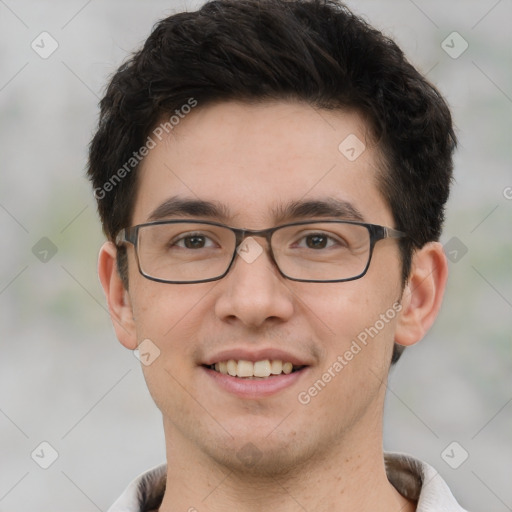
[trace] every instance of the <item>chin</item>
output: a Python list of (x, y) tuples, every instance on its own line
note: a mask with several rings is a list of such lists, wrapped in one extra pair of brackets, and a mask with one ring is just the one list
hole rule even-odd
[(293, 472), (313, 458), (318, 452), (318, 446), (310, 439), (300, 441), (294, 436), (290, 439), (271, 438), (274, 434), (266, 435), (257, 436), (251, 435), (230, 438), (222, 443), (215, 443), (209, 446), (203, 446), (202, 451), (218, 464), (236, 475), (247, 477), (260, 478), (279, 477)]

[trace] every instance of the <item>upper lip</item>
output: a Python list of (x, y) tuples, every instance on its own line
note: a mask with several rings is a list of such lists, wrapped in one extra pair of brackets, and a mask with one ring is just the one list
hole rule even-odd
[(306, 358), (302, 358), (280, 349), (270, 348), (263, 348), (258, 350), (245, 348), (236, 348), (219, 351), (206, 359), (201, 363), (208, 366), (220, 362), (231, 360), (245, 360), (253, 362), (265, 360), (280, 360), (284, 362), (290, 362), (295, 366), (308, 366), (312, 364)]

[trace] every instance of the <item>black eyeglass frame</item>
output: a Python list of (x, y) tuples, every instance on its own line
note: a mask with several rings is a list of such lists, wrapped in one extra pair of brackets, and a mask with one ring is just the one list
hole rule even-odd
[[(379, 241), (387, 238), (398, 239), (408, 237), (406, 233), (389, 227), (356, 221), (342, 220), (324, 220), (302, 221), (285, 224), (262, 230), (252, 230), (241, 228), (235, 228), (218, 222), (203, 220), (191, 220), (181, 219), (179, 220), (164, 220), (145, 223), (121, 229), (114, 239), (115, 245), (119, 247), (122, 243), (131, 243), (134, 247), (139, 273), (144, 277), (153, 281), (170, 284), (195, 284), (216, 281), (225, 277), (229, 272), (236, 258), (238, 248), (245, 238), (252, 236), (257, 237), (262, 237), (266, 238), (270, 258), (282, 277), (293, 281), (317, 283), (330, 283), (345, 282), (360, 279), (366, 274), (370, 265), (375, 244)], [(223, 274), (212, 278), (190, 281), (174, 281), (157, 278), (146, 274), (141, 267), (138, 251), (138, 234), (140, 229), (148, 226), (179, 223), (196, 224), (202, 224), (226, 228), (232, 231), (235, 235), (235, 250), (226, 270)], [(279, 229), (295, 226), (317, 224), (327, 224), (325, 223), (346, 224), (356, 225), (364, 227), (368, 230), (370, 238), (370, 244), (368, 261), (363, 271), (354, 277), (331, 280), (313, 280), (294, 278), (287, 275), (283, 272), (277, 263), (272, 248), (271, 237)]]

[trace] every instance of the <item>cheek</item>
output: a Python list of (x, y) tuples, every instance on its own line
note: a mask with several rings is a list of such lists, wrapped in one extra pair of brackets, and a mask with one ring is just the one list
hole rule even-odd
[(145, 281), (137, 280), (132, 289), (132, 305), (136, 324), (138, 339), (153, 338), (167, 345), (183, 340), (195, 338), (200, 324), (198, 320), (204, 318), (207, 308), (212, 309), (209, 293), (212, 283), (206, 283), (199, 285), (175, 285), (155, 282), (142, 278)]
[[(394, 333), (399, 312), (401, 305), (396, 303), (398, 292), (388, 283), (389, 288), (394, 291), (376, 294), (373, 282), (366, 287), (362, 281), (334, 284), (314, 293), (310, 289), (306, 301), (312, 328), (319, 343), (323, 345), (325, 352), (321, 366), (308, 386), (314, 386), (304, 390), (308, 396), (314, 396), (319, 408), (333, 409), (343, 413), (340, 417), (335, 413), (332, 421), (341, 421), (343, 414), (358, 414), (356, 410), (363, 410), (365, 401), (373, 399), (381, 391), (388, 374), (394, 341)], [(354, 401), (361, 402), (356, 408)]]
[(197, 369), (196, 365), (197, 357), (196, 353), (207, 319), (213, 310), (210, 290), (215, 283), (205, 283), (184, 288), (177, 285), (169, 285), (146, 280), (147, 282), (139, 282), (133, 289), (135, 300), (133, 304), (138, 342), (147, 343), (157, 356), (151, 364), (141, 366), (149, 389), (159, 407), (178, 399), (182, 390), (179, 384), (187, 382), (190, 387), (193, 382), (193, 372)]
[[(142, 368), (148, 388), (156, 404), (163, 413), (170, 418), (186, 415), (191, 405), (189, 395), (194, 396), (198, 393), (194, 386), (194, 373), (197, 369), (195, 352), (200, 338), (201, 325), (211, 307), (208, 291), (204, 285), (184, 289), (177, 286), (148, 282), (133, 287), (133, 294), (137, 298), (133, 305), (134, 313), (136, 320), (137, 338), (139, 342), (147, 343), (150, 348), (149, 352), (152, 352), (150, 365), (142, 361)], [(183, 386), (188, 390), (186, 394), (183, 390)]]
[[(359, 336), (364, 341), (365, 333), (371, 331), (374, 337), (378, 335), (389, 336), (394, 329), (395, 320), (397, 316), (397, 307), (395, 303), (399, 297), (398, 287), (388, 286), (390, 291), (384, 294), (375, 283), (369, 284), (360, 280), (351, 282), (326, 284), (321, 287), (297, 291), (303, 305), (302, 314), (308, 317), (321, 342), (328, 341), (331, 347), (340, 350), (348, 345)], [(379, 333), (375, 334), (375, 326)], [(387, 286), (383, 283), (381, 287)]]
[(343, 425), (344, 421), (354, 421), (367, 410), (367, 406), (383, 392), (389, 369), (394, 341), (394, 333), (401, 305), (395, 302), (395, 295), (373, 297), (364, 295), (361, 291), (353, 294), (347, 292), (342, 295), (321, 296), (317, 297), (318, 311), (323, 311), (322, 324), (328, 326), (330, 334), (321, 340), (326, 352), (320, 367), (304, 392), (303, 400), (311, 399), (319, 410), (325, 410), (334, 424)]

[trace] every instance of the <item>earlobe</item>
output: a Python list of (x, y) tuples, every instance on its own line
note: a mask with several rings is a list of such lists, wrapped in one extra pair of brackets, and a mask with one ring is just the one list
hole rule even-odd
[(128, 292), (125, 287), (118, 272), (116, 263), (117, 249), (115, 245), (111, 242), (106, 242), (100, 249), (98, 261), (98, 273), (107, 301), (110, 314), (117, 337), (123, 346), (132, 350), (137, 349), (137, 340), (132, 308)]
[(414, 253), (411, 268), (411, 272), (402, 297), (402, 309), (395, 333), (395, 342), (401, 345), (410, 346), (421, 340), (432, 325), (439, 311), (446, 285), (448, 270), (447, 261), (441, 244), (437, 242), (430, 242)]

